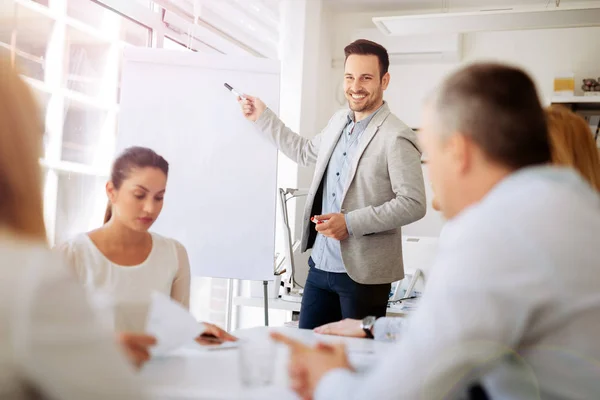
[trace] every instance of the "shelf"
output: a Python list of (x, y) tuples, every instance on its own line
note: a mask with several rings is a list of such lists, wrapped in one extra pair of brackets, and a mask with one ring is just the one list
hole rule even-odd
[(565, 104), (579, 103), (600, 104), (600, 95), (595, 96), (551, 96), (551, 103), (560, 104), (560, 103)]

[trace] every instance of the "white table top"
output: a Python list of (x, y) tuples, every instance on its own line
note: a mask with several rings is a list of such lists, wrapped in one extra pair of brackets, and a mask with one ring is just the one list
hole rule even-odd
[[(256, 399), (266, 400), (270, 399), (287, 400), (297, 399), (296, 395), (288, 389), (287, 368), (288, 351), (284, 346), (278, 345), (275, 359), (276, 369), (273, 385), (264, 388), (250, 389), (243, 387), (240, 381), (238, 367), (238, 350), (234, 348), (209, 350), (196, 346), (182, 349), (166, 357), (156, 358), (147, 363), (139, 374), (155, 399)], [(342, 342), (346, 344), (351, 362), (356, 369), (361, 370), (369, 368), (378, 355), (386, 351), (393, 344), (364, 339), (346, 338), (318, 335), (310, 331), (283, 327), (270, 329), (279, 331), (310, 344), (317, 341)], [(248, 339), (265, 337), (268, 333), (269, 328), (260, 327), (235, 332), (238, 337)]]

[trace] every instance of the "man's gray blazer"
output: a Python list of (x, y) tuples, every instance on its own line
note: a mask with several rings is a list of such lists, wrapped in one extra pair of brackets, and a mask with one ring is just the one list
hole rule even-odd
[[(404, 278), (401, 227), (421, 219), (426, 213), (425, 191), (420, 159), (421, 153), (417, 145), (415, 133), (394, 115), (392, 115), (386, 102), (369, 124), (361, 137), (342, 199), (342, 213), (349, 214), (352, 234), (348, 239), (341, 241), (342, 258), (348, 274), (354, 281), (364, 284), (377, 284), (393, 282)], [(256, 127), (273, 141), (280, 151), (301, 166), (316, 164), (313, 180), (307, 197), (303, 219), (302, 252), (312, 247), (317, 233), (309, 217), (321, 214), (323, 178), (333, 151), (347, 122), (348, 109), (336, 112), (322, 132), (311, 139), (300, 136), (288, 128), (270, 109), (266, 109), (256, 122)]]

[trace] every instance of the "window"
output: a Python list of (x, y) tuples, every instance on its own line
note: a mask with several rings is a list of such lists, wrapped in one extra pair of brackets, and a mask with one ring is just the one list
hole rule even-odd
[(72, 18), (92, 27), (101, 32), (103, 37), (108, 40), (119, 40), (135, 46), (148, 46), (151, 32), (149, 28), (135, 21), (121, 15), (107, 8), (100, 4), (90, 0), (67, 0), (67, 15)]
[(164, 46), (162, 46), (166, 49), (175, 50), (188, 51), (192, 51), (187, 46), (169, 38), (169, 37), (165, 36), (164, 41)]
[(40, 14), (26, 7), (17, 4), (14, 8), (14, 22), (15, 58), (23, 74), (34, 79), (43, 80), (45, 75), (47, 54), (49, 42), (53, 31), (54, 24), (54, 20), (46, 16)]
[(105, 187), (106, 179), (102, 177), (68, 172), (58, 172), (58, 188), (56, 216), (56, 224), (55, 228), (57, 233), (55, 239), (57, 243), (65, 241), (77, 234), (94, 229), (102, 225), (104, 215), (107, 204), (105, 193)]
[[(50, 99), (50, 95), (46, 91), (38, 89), (39, 88), (32, 87), (32, 91), (34, 95), (39, 108), (39, 117), (40, 121), (45, 121), (47, 114), (48, 107), (48, 103)], [(44, 131), (44, 151), (45, 153), (48, 137), (48, 133)]]
[(63, 84), (65, 88), (76, 91), (95, 98), (101, 97), (110, 101), (115, 101), (116, 76), (110, 74), (111, 70), (117, 70), (116, 60), (111, 59), (111, 53), (115, 51), (112, 47), (110, 42), (99, 39), (71, 27), (67, 27), (65, 42), (65, 58)]
[(105, 155), (98, 152), (102, 138), (108, 138), (113, 139), (115, 132), (115, 127), (108, 111), (88, 105), (67, 99), (64, 109), (64, 120), (61, 151), (61, 160), (88, 165), (98, 165), (104, 159), (98, 160)]
[(103, 5), (101, 1), (85, 0), (5, 0), (0, 2), (3, 21), (0, 27), (0, 54), (14, 58), (21, 73), (33, 89), (46, 125), (44, 166), (45, 176), (44, 198), (45, 202), (45, 217), (51, 244), (67, 239), (74, 233), (88, 230), (101, 225), (106, 199), (104, 188), (107, 172), (113, 158), (118, 116), (118, 92), (123, 49), (127, 46), (151, 46), (152, 30), (160, 28), (158, 13), (152, 12), (149, 1), (124, 0), (112, 3), (125, 6), (131, 17)]
[[(187, 36), (186, 32), (194, 32), (188, 21), (174, 19), (170, 25), (177, 23), (177, 31), (172, 30), (164, 20), (162, 8), (148, 0), (0, 0), (0, 13), (3, 18), (0, 27), (0, 56), (10, 56), (15, 59), (22, 74), (34, 92), (46, 125), (45, 150), (42, 162), (44, 174), (44, 210), (50, 244), (62, 242), (76, 234), (94, 229), (102, 224), (106, 205), (105, 185), (109, 168), (113, 160), (117, 130), (119, 94), (123, 50), (126, 46), (159, 47), (189, 51), (184, 43), (191, 41), (193, 51), (218, 53), (222, 51)], [(226, 301), (229, 281), (223, 279), (192, 277), (191, 311), (199, 319), (226, 325)]]

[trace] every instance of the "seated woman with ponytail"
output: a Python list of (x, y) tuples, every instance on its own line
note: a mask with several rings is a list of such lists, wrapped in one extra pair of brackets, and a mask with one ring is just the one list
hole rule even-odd
[[(130, 147), (120, 154), (113, 164), (110, 179), (105, 186), (109, 201), (103, 226), (90, 232), (80, 234), (57, 248), (74, 271), (81, 283), (93, 292), (106, 294), (113, 302), (115, 330), (120, 331), (143, 332), (151, 295), (155, 291), (159, 291), (188, 308), (190, 291), (190, 268), (187, 253), (183, 245), (177, 241), (148, 231), (162, 210), (167, 183), (169, 165), (165, 159), (150, 149), (142, 147)], [(214, 325), (206, 324), (207, 333), (229, 341), (235, 339)]]

